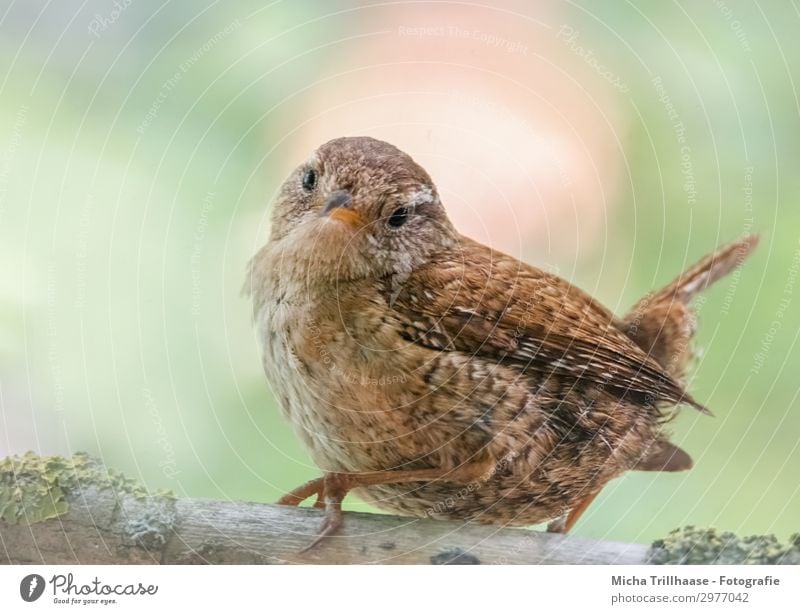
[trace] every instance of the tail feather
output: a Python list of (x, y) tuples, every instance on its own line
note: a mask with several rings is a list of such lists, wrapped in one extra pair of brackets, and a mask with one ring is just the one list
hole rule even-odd
[(653, 471), (674, 472), (687, 470), (692, 468), (693, 462), (689, 454), (677, 446), (661, 438), (655, 442), (638, 461), (633, 469), (641, 471)]
[[(621, 330), (665, 369), (667, 373), (681, 383), (693, 355), (692, 341), (696, 325), (696, 315), (690, 303), (693, 297), (738, 267), (755, 248), (759, 240), (758, 235), (749, 235), (715, 251), (690, 268), (661, 290), (648, 295), (636, 304), (619, 324)], [(712, 413), (686, 393), (682, 401), (704, 413)]]
[(656, 294), (654, 298), (673, 298), (685, 303), (691, 300), (695, 295), (704, 290), (739, 266), (757, 246), (759, 241), (759, 235), (751, 234), (725, 246), (710, 254), (686, 271)]

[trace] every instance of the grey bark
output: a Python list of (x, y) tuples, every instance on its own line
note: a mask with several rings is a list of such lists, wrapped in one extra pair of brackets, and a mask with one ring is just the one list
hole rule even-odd
[(459, 564), (637, 564), (647, 562), (648, 546), (587, 540), (559, 535), (493, 526), (347, 512), (343, 530), (305, 554), (298, 552), (311, 541), (323, 518), (320, 510), (263, 504), (192, 499), (118, 497), (109, 490), (89, 490), (72, 499), (69, 511), (61, 517), (30, 525), (0, 523), (0, 562), (47, 564), (264, 564), (297, 563), (337, 564), (357, 563), (404, 564), (454, 563)]

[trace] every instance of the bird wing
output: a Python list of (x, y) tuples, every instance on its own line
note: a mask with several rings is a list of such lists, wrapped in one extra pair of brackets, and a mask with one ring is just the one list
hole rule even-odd
[(415, 271), (401, 283), (387, 281), (387, 297), (400, 323), (400, 334), (409, 341), (439, 351), (456, 351), (478, 356), (520, 369), (523, 373), (540, 374), (542, 380), (552, 377), (569, 385), (592, 383), (620, 399), (629, 399), (647, 406), (688, 404), (704, 412), (709, 412), (684, 391), (682, 387), (614, 325), (614, 315), (588, 295), (566, 281), (464, 237), (459, 246)]

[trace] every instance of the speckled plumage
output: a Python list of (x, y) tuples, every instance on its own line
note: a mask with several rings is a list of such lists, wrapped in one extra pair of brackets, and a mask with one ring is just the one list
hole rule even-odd
[[(357, 488), (356, 494), (380, 507), (405, 514), (526, 525), (556, 518), (596, 494), (609, 480), (629, 469), (681, 470), (692, 464), (687, 454), (668, 443), (661, 429), (677, 405), (686, 404), (705, 410), (682, 388), (695, 322), (688, 304), (691, 297), (740, 263), (757, 241), (751, 236), (707, 258), (660, 292), (643, 299), (625, 318), (619, 319), (585, 293), (563, 280), (457, 234), (448, 220), (433, 183), (424, 170), (393, 146), (365, 137), (327, 142), (286, 181), (276, 204), (270, 241), (252, 260), (247, 288), (252, 294), (266, 374), (283, 412), (322, 471), (349, 474), (440, 468), (441, 479), (396, 484), (386, 483)], [(472, 480), (447, 481), (447, 473), (469, 464), (481, 468)], [(408, 214), (397, 228), (387, 221), (403, 207)], [(314, 188), (308, 191), (309, 169), (314, 172)], [(342, 201), (349, 212), (332, 213)]]

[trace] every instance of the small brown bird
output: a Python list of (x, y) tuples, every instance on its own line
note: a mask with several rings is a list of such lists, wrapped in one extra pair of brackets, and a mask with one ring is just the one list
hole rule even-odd
[(627, 470), (678, 471), (691, 468), (690, 455), (669, 442), (663, 428), (680, 404), (708, 411), (684, 390), (683, 380), (692, 352), (695, 317), (689, 303), (693, 296), (735, 268), (757, 244), (757, 236), (748, 236), (707, 257), (663, 289), (643, 299), (621, 320), (584, 292), (565, 281), (460, 235), (449, 221), (430, 176), (409, 156), (388, 143), (365, 137), (336, 139), (323, 145), (285, 181), (274, 208), (269, 242), (251, 261), (246, 289), (252, 294), (265, 371), (282, 411), (325, 475), (290, 492), (279, 503), (296, 505), (312, 495), (328, 511), (317, 541), (342, 524), (341, 501), (350, 490), (380, 508), (402, 514), (526, 526), (553, 519), (549, 530), (567, 532), (608, 481)]

